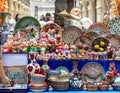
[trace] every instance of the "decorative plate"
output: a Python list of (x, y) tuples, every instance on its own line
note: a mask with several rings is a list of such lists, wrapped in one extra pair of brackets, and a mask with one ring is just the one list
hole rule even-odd
[(86, 35), (83, 35), (77, 38), (74, 42), (74, 44), (75, 44), (84, 43), (82, 44), (86, 43), (90, 45), (91, 44), (93, 39), (98, 36), (98, 33), (96, 32), (90, 31), (86, 33), (84, 34)]
[(26, 17), (22, 17), (16, 24), (14, 29), (18, 37), (20, 37), (20, 36), (21, 29), (23, 33), (25, 31), (24, 35), (25, 34), (26, 35), (25, 38), (27, 38), (29, 40), (35, 41), (36, 39), (36, 42), (39, 38), (40, 31), (41, 27), (38, 21), (34, 18), (30, 16), (24, 16)]
[(103, 37), (99, 37), (95, 38), (92, 42), (91, 47), (95, 52), (104, 52), (106, 49), (109, 43), (108, 39), (107, 39)]
[(82, 18), (81, 21), (84, 28), (86, 29), (90, 28), (88, 27), (93, 24), (92, 20), (89, 18)]
[(102, 34), (106, 33), (108, 30), (107, 26), (102, 23), (95, 23), (91, 25), (88, 29), (96, 32), (101, 35)]
[(62, 34), (62, 38), (65, 43), (72, 44), (74, 43), (74, 40), (76, 40), (78, 36), (79, 37), (81, 35), (82, 31), (78, 28), (74, 26), (69, 26), (71, 27), (66, 28)]
[(120, 48), (120, 36), (115, 34), (110, 34), (106, 36), (106, 37), (112, 45), (118, 49)]
[(69, 70), (65, 67), (63, 66), (61, 66), (57, 68), (54, 70), (60, 71), (62, 75), (69, 74)]
[(88, 82), (95, 83), (93, 82), (98, 82), (102, 80), (104, 76), (105, 72), (102, 66), (98, 63), (94, 62), (89, 62), (91, 63), (87, 63), (82, 69), (82, 71), (84, 74), (82, 78), (84, 78), (82, 79)]
[(92, 41), (93, 40), (89, 37), (85, 35), (83, 35), (79, 37), (75, 40), (74, 39), (74, 44), (79, 44), (80, 43), (85, 44), (89, 44), (90, 45)]
[(44, 32), (49, 35), (49, 38), (47, 39), (53, 38), (51, 39), (56, 39), (56, 35), (60, 34), (61, 28), (58, 24), (54, 23), (48, 23), (42, 27), (41, 32)]
[(114, 18), (108, 23), (108, 28), (111, 34), (115, 34), (120, 35), (120, 16), (118, 16)]

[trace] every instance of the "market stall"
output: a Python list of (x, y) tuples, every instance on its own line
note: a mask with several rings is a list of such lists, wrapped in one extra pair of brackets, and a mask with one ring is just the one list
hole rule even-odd
[[(33, 91), (31, 92), (39, 91), (37, 92), (44, 91), (48, 91), (52, 92), (59, 91), (68, 91), (68, 92), (76, 90), (79, 92), (92, 91), (109, 91), (111, 92), (116, 90), (120, 90), (119, 85), (120, 87), (120, 43), (119, 45), (120, 37), (120, 31), (119, 27), (120, 16), (115, 17), (109, 22), (107, 26), (103, 23), (93, 23), (89, 19), (83, 19), (82, 22), (86, 22), (89, 20), (89, 24), (86, 25), (79, 22), (74, 15), (76, 9), (79, 14), (81, 10), (74, 8), (72, 14), (63, 14), (67, 12), (57, 13), (62, 17), (67, 17), (69, 20), (71, 25), (63, 29), (57, 24), (52, 22), (45, 25), (41, 27), (39, 23), (35, 18), (28, 16), (22, 18), (17, 22), (15, 27), (15, 31), (12, 35), (8, 35), (7, 42), (3, 43), (2, 50), (3, 54), (2, 56), (2, 60), (4, 68), (6, 74), (12, 82), (14, 82), (12, 86), (8, 86), (3, 84), (0, 89), (0, 92), (7, 91), (15, 91), (19, 90), (20, 92), (25, 91)], [(73, 25), (77, 24), (77, 26)]]

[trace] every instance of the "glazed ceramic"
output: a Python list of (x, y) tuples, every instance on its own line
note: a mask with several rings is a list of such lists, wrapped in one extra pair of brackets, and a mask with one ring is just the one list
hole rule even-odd
[(72, 89), (80, 89), (82, 85), (82, 83), (79, 79), (78, 81), (78, 78), (72, 78), (70, 81), (70, 85)]

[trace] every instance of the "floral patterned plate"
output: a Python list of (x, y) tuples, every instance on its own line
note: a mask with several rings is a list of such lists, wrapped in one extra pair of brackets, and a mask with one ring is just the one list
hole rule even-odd
[(89, 62), (91, 63), (87, 63), (82, 69), (83, 74), (84, 72), (83, 79), (84, 80), (88, 82), (91, 82), (92, 83), (101, 81), (103, 79), (105, 72), (102, 66), (98, 63), (94, 62)]
[(37, 41), (39, 38), (40, 31), (41, 27), (38, 21), (34, 18), (30, 16), (24, 16), (26, 17), (22, 17), (16, 24), (14, 29), (15, 31), (15, 38), (22, 38), (22, 37), (32, 41)]
[[(45, 32), (48, 36), (48, 39), (51, 39), (49, 38), (56, 40), (56, 37), (59, 33), (60, 35), (61, 28), (58, 24), (54, 23), (48, 23), (42, 27), (41, 32)], [(40, 34), (40, 36), (41, 36), (41, 35)]]

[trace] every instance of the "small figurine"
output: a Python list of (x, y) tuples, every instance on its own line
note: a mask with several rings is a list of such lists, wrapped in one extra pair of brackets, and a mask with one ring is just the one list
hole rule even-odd
[(46, 42), (48, 40), (48, 36), (47, 33), (43, 32), (40, 34), (40, 42), (44, 42), (42, 41)]
[(83, 86), (83, 90), (87, 90), (87, 87), (85, 83)]
[(69, 47), (66, 43), (63, 47), (62, 53), (66, 55), (66, 59), (67, 58), (69, 53), (70, 53)]
[(113, 88), (111, 84), (110, 84), (108, 88), (108, 90), (113, 90)]
[(42, 53), (42, 55), (46, 53), (46, 41), (45, 43), (44, 41), (40, 43), (41, 55)]
[(62, 59), (62, 54), (60, 53), (58, 53), (58, 55), (57, 59), (60, 60)]
[(50, 84), (49, 87), (48, 91), (49, 89), (49, 91), (53, 91), (53, 88)]
[(111, 46), (113, 45), (109, 44), (107, 48), (107, 56), (108, 60), (111, 60), (115, 57), (113, 55), (115, 51), (115, 48)]
[(70, 20), (70, 24), (71, 26), (75, 26), (79, 28), (80, 29), (82, 29), (82, 24), (80, 20), (81, 18), (81, 10), (80, 9), (75, 7), (76, 8), (72, 8), (72, 11), (71, 9), (70, 14), (72, 18)]

